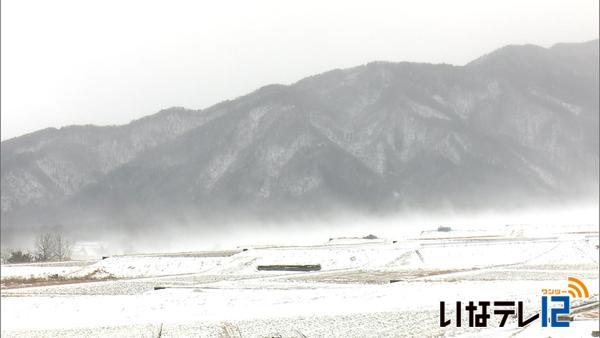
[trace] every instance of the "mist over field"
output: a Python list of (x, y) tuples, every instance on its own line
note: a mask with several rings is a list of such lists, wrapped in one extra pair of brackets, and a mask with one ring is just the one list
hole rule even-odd
[(106, 236), (99, 234), (86, 237), (92, 240), (100, 240), (110, 245), (104, 253), (121, 254), (130, 253), (217, 250), (261, 246), (296, 245), (315, 245), (324, 243), (333, 238), (360, 238), (371, 235), (390, 240), (402, 240), (419, 237), (423, 232), (434, 231), (441, 226), (446, 226), (459, 231), (505, 230), (515, 226), (528, 227), (533, 231), (543, 232), (558, 228), (579, 225), (598, 225), (598, 211), (597, 204), (589, 203), (584, 206), (564, 206), (554, 209), (532, 209), (512, 211), (497, 211), (462, 213), (446, 212), (407, 213), (384, 216), (353, 214), (350, 210), (340, 215), (327, 217), (307, 217), (299, 219), (255, 220), (243, 220), (224, 222), (194, 222), (187, 224), (163, 224), (138, 231), (110, 234)]
[(90, 246), (86, 252), (75, 253), (74, 258), (85, 259), (106, 255), (239, 249), (246, 247), (288, 245), (313, 245), (325, 243), (332, 238), (359, 238), (370, 235), (389, 240), (418, 238), (423, 232), (435, 231), (439, 226), (446, 226), (455, 230), (492, 231), (498, 230), (505, 231), (514, 227), (527, 227), (542, 234), (545, 230), (578, 225), (598, 225), (598, 203), (591, 201), (574, 205), (564, 204), (549, 208), (525, 208), (508, 210), (462, 211), (414, 211), (384, 215), (371, 215), (351, 210), (333, 214), (306, 215), (301, 217), (294, 215), (263, 219), (251, 218), (237, 218), (203, 219), (199, 216), (184, 218), (162, 219), (152, 223), (123, 227), (119, 223), (106, 225), (101, 228), (87, 228), (69, 229), (59, 226), (17, 230), (4, 238), (3, 247), (11, 249), (33, 248), (38, 234), (45, 232), (59, 232), (78, 246)]

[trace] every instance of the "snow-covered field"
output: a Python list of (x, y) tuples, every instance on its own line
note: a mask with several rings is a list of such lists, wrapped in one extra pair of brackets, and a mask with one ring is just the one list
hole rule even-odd
[[(597, 310), (590, 316), (573, 321), (570, 328), (541, 328), (539, 320), (524, 328), (517, 328), (513, 318), (505, 328), (498, 328), (494, 319), (489, 328), (439, 327), (439, 302), (502, 300), (524, 301), (527, 315), (539, 312), (541, 288), (566, 288), (569, 275), (585, 281), (593, 300), (598, 300), (598, 226), (592, 226), (546, 227), (516, 226), (486, 230), (423, 231), (393, 239), (331, 239), (313, 245), (248, 247), (231, 251), (117, 256), (95, 261), (45, 264), (2, 265), (1, 279), (59, 276), (64, 283), (32, 287), (2, 288), (2, 337), (72, 336), (213, 337), (328, 337), (527, 336), (550, 336), (589, 337), (598, 324)], [(296, 265), (321, 265), (319, 271), (258, 271), (258, 265)], [(79, 282), (68, 284), (70, 278)]]

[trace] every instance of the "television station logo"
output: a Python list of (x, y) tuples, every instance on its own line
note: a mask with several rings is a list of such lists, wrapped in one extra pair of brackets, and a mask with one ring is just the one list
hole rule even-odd
[(584, 283), (579, 279), (574, 277), (568, 277), (568, 281), (567, 288), (563, 289), (557, 288), (545, 288), (541, 289), (541, 310), (532, 315), (526, 316), (524, 308), (523, 301), (508, 301), (504, 300), (496, 301), (469, 301), (464, 303), (460, 301), (455, 301), (455, 314), (452, 318), (446, 315), (446, 302), (440, 301), (440, 327), (446, 327), (452, 324), (457, 327), (461, 327), (463, 323), (463, 309), (465, 312), (465, 319), (468, 323), (468, 327), (487, 327), (492, 314), (501, 318), (500, 319), (499, 327), (504, 327), (509, 318), (516, 318), (518, 327), (524, 327), (539, 319), (542, 327), (570, 327), (570, 322), (569, 317), (571, 299), (586, 299), (590, 297), (588, 289)]

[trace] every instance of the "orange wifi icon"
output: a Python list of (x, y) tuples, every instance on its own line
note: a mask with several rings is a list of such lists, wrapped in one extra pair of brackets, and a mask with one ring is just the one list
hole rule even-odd
[(574, 298), (583, 298), (581, 297), (589, 298), (589, 293), (587, 288), (585, 284), (580, 280), (576, 278), (572, 277), (568, 277), (569, 284), (568, 285), (568, 293)]

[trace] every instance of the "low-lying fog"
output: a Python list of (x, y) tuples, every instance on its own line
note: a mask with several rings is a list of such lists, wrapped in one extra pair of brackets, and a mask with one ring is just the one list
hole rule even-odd
[[(331, 238), (348, 237), (362, 237), (370, 234), (390, 240), (405, 239), (419, 236), (424, 231), (436, 231), (439, 226), (446, 226), (454, 230), (473, 231), (475, 236), (477, 231), (500, 232), (506, 233), (510, 227), (526, 227), (540, 234), (552, 227), (560, 227), (578, 225), (593, 225), (597, 227), (599, 223), (599, 212), (598, 203), (585, 205), (531, 209), (508, 212), (495, 211), (466, 213), (445, 212), (441, 213), (405, 213), (392, 216), (369, 216), (346, 213), (340, 216), (332, 216), (325, 218), (305, 218), (274, 221), (248, 221), (212, 222), (201, 220), (187, 223), (167, 222), (149, 225), (145, 228), (132, 230), (121, 227), (106, 227), (105, 229), (121, 229), (117, 230), (88, 232), (84, 233), (80, 231), (66, 232), (60, 229), (47, 229), (39, 231), (60, 231), (73, 245), (72, 259), (84, 259), (97, 258), (101, 255), (218, 250), (270, 245), (301, 245), (324, 244)], [(3, 237), (3, 251), (18, 249), (33, 251), (37, 234), (34, 230)]]

